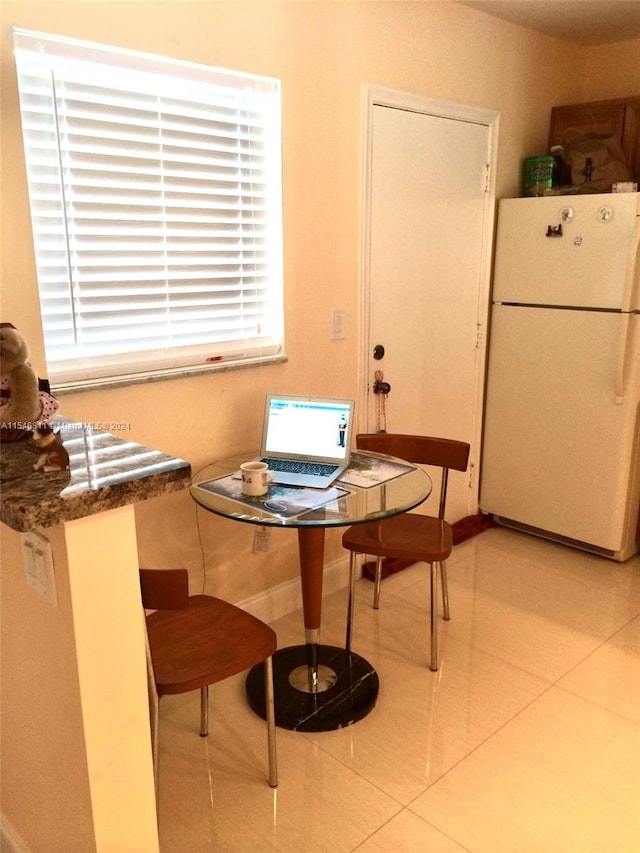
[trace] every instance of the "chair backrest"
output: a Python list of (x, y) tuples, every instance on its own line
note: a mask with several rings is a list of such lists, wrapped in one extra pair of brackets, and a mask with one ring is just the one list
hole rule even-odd
[(464, 472), (467, 468), (470, 448), (468, 443), (446, 438), (392, 433), (367, 433), (356, 435), (356, 445), (358, 449), (383, 453), (403, 459), (412, 463), (435, 466), (442, 469), (442, 478), (439, 505), (439, 516), (443, 519), (445, 511), (449, 468)]
[(140, 582), (143, 607), (149, 610), (170, 610), (185, 609), (189, 607), (188, 578), (188, 573), (186, 569), (169, 569), (165, 570), (147, 569), (140, 569)]

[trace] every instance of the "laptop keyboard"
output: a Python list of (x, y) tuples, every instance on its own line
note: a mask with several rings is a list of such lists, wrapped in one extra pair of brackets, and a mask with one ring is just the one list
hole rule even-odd
[(271, 470), (292, 473), (323, 475), (329, 475), (338, 469), (338, 465), (327, 463), (321, 463), (295, 460), (264, 458), (261, 460), (266, 462)]

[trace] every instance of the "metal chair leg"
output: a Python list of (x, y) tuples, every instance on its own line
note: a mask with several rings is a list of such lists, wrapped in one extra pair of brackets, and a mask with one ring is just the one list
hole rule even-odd
[(373, 605), (374, 609), (379, 609), (380, 593), (381, 584), (382, 562), (383, 558), (379, 555), (376, 559), (375, 575), (374, 590), (374, 600)]
[(351, 551), (349, 565), (349, 594), (346, 631), (345, 648), (347, 652), (351, 652), (351, 641), (352, 629), (355, 607), (356, 564), (356, 560), (357, 556), (355, 552)]
[(200, 736), (205, 738), (208, 734), (208, 686), (201, 687), (201, 721)]
[(265, 659), (265, 692), (267, 727), (268, 751), (269, 775), (269, 785), (276, 788), (278, 783), (277, 776), (277, 763), (276, 740), (275, 715), (272, 657)]
[(149, 701), (151, 738), (154, 774), (156, 798), (156, 803), (158, 802), (159, 792), (159, 697), (157, 691), (149, 642), (146, 622), (143, 609), (142, 614), (144, 629), (145, 644), (146, 656), (147, 684)]
[(430, 669), (436, 672), (438, 668), (437, 629), (437, 577), (438, 571), (436, 562), (430, 565)]
[(440, 562), (440, 569), (442, 593), (443, 611), (443, 618), (448, 621), (450, 618), (447, 571), (446, 561), (444, 560)]

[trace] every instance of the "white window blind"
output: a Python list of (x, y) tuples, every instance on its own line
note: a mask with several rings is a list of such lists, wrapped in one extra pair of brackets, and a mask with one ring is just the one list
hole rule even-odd
[(14, 40), (38, 282), (48, 371), (55, 388), (101, 378), (184, 370), (186, 366), (272, 357), (282, 351), (282, 243), (280, 86), (279, 81), (15, 29)]

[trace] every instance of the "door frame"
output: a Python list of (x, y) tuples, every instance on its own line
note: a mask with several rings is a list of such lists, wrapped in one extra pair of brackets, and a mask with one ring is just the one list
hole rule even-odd
[(470, 485), (469, 512), (474, 515), (479, 509), (479, 472), (484, 404), (488, 330), (495, 215), (496, 210), (495, 187), (500, 114), (493, 110), (437, 100), (411, 93), (367, 84), (364, 88), (364, 120), (361, 192), (360, 291), (358, 363), (358, 430), (364, 432), (375, 427), (369, 423), (370, 345), (369, 337), (371, 276), (370, 263), (372, 200), (371, 181), (373, 158), (373, 113), (375, 108), (381, 106), (486, 126), (488, 133), (488, 148), (482, 242), (479, 274), (477, 320), (479, 356), (476, 369), (472, 446), (469, 468)]

